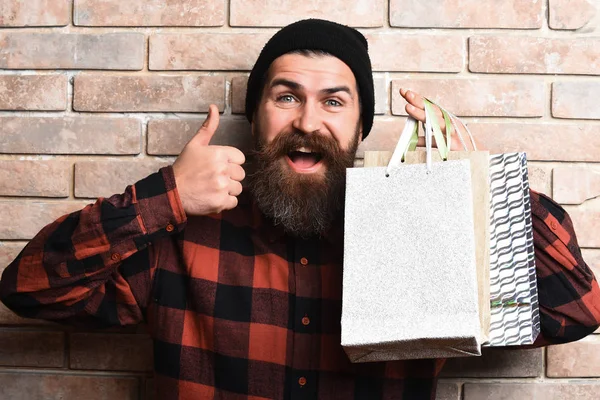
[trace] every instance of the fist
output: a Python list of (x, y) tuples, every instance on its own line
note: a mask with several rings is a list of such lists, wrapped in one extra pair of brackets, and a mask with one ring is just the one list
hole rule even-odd
[(227, 146), (208, 145), (219, 124), (219, 115), (218, 108), (214, 105), (210, 105), (208, 116), (199, 130), (187, 144), (173, 165), (173, 169), (177, 187), (182, 204), (187, 215), (207, 215), (235, 208), (238, 203), (237, 197), (243, 191), (241, 182), (246, 175), (242, 165), (245, 161), (245, 156), (239, 149)]

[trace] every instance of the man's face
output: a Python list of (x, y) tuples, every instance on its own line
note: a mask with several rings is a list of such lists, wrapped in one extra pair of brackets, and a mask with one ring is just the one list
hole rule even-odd
[(284, 226), (288, 232), (301, 236), (323, 233), (342, 209), (345, 184), (345, 169), (352, 166), (359, 140), (362, 135), (359, 98), (356, 81), (350, 68), (339, 59), (328, 55), (315, 55), (287, 54), (278, 58), (272, 63), (266, 78), (262, 95), (253, 119), (252, 130), (255, 138), (257, 169), (250, 177), (250, 187), (259, 206), (265, 214)]

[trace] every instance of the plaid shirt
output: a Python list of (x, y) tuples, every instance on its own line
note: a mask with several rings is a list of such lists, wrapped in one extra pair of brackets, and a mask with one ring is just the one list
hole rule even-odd
[[(3, 273), (0, 292), (3, 302), (19, 315), (87, 326), (116, 326), (147, 322), (154, 344), (156, 395), (157, 399), (434, 399), (437, 377), (445, 360), (420, 360), (400, 362), (350, 364), (340, 344), (342, 273), (342, 231), (322, 239), (298, 240), (267, 223), (251, 202), (242, 200), (236, 209), (216, 215), (186, 218), (176, 188), (171, 166), (127, 188), (126, 193), (100, 200), (45, 227)], [(542, 331), (537, 345), (577, 340), (594, 331), (600, 322), (600, 289), (581, 256), (569, 217), (554, 201), (534, 192), (532, 198)]]

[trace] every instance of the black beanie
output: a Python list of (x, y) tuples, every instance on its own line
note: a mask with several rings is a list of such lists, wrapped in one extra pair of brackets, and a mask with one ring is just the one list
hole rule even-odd
[(368, 53), (368, 43), (364, 36), (355, 29), (329, 21), (314, 19), (306, 19), (291, 24), (278, 31), (266, 44), (262, 50), (250, 74), (247, 87), (245, 110), (247, 119), (251, 123), (264, 84), (263, 79), (271, 64), (275, 59), (287, 53), (297, 50), (320, 50), (335, 56), (349, 66), (353, 73), (357, 82), (362, 108), (363, 139), (367, 137), (372, 127), (374, 112), (374, 88), (371, 63)]

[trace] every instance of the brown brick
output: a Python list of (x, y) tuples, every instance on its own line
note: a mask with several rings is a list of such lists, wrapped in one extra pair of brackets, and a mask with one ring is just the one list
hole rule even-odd
[(59, 374), (21, 373), (0, 373), (0, 398), (14, 400), (46, 400), (50, 399), (73, 400), (137, 400), (139, 393), (139, 380), (135, 378), (126, 378), (95, 376), (71, 376)]
[(580, 206), (564, 206), (565, 209), (569, 214), (572, 220), (575, 231), (577, 235), (579, 245), (582, 247), (589, 247), (591, 248), (600, 247), (600, 235), (598, 235), (600, 228), (600, 199), (595, 199), (597, 200), (587, 202)]
[(582, 249), (582, 253), (584, 260), (592, 270), (594, 273), (598, 281), (600, 278), (600, 249)]
[(66, 75), (53, 74), (49, 75), (5, 75), (0, 75), (0, 110), (18, 110), (61, 111), (66, 109), (67, 101), (67, 79)]
[[(192, 119), (170, 119), (168, 120), (154, 120), (149, 122), (148, 127), (148, 153), (154, 155), (178, 155), (187, 143), (199, 129), (204, 120)], [(211, 144), (218, 145), (234, 146), (245, 152), (252, 148), (253, 143), (250, 126), (246, 119), (236, 118), (237, 119), (221, 118), (219, 127), (211, 140)]]
[(0, 242), (0, 274), (6, 266), (14, 260), (24, 247), (26, 243), (22, 242)]
[(65, 338), (63, 332), (25, 331), (10, 330), (0, 332), (0, 365), (4, 366), (19, 367), (41, 367), (56, 368), (63, 367), (64, 363)]
[(83, 73), (75, 77), (74, 92), (74, 109), (78, 111), (117, 112), (207, 112), (210, 104), (214, 102), (222, 111), (224, 107), (225, 85), (224, 78), (219, 76), (207, 76), (189, 75), (171, 76), (150, 74), (131, 76), (121, 76)]
[(123, 193), (127, 185), (131, 185), (154, 172), (163, 166), (171, 164), (171, 161), (165, 160), (146, 160), (124, 161), (87, 161), (77, 162), (75, 166), (75, 197), (87, 198), (106, 197), (116, 193)]
[(502, 349), (484, 348), (482, 357), (465, 357), (449, 359), (443, 369), (441, 377), (461, 377), (480, 378), (487, 377), (491, 378), (508, 377), (537, 377), (543, 375), (543, 353), (542, 349), (529, 349), (525, 350), (509, 349)]
[(75, 117), (8, 117), (0, 117), (0, 153), (51, 154), (139, 154), (141, 147), (141, 124), (139, 120), (131, 118)]
[(597, 12), (597, 9), (590, 0), (549, 0), (549, 25), (551, 29), (564, 30), (573, 30), (582, 28), (592, 21)]
[(593, 75), (598, 73), (600, 65), (596, 60), (600, 59), (600, 38), (555, 38), (512, 36), (478, 36), (469, 38), (469, 68), (470, 72), (495, 73), (540, 74), (583, 74)]
[(146, 0), (131, 0), (127, 1), (115, 0), (75, 0), (74, 24), (84, 26), (222, 26), (225, 22), (225, 2), (209, 0), (154, 0), (150, 2)]
[(552, 115), (557, 118), (594, 119), (600, 119), (600, 107), (597, 106), (597, 99), (600, 98), (600, 82), (596, 81), (586, 81), (584, 82), (556, 82), (552, 84)]
[(469, 127), (475, 136), (493, 153), (515, 152), (522, 151), (527, 153), (528, 160), (545, 161), (570, 161), (589, 162), (600, 161), (600, 154), (597, 150), (600, 146), (600, 126), (576, 124), (531, 123), (469, 123)]
[(453, 0), (440, 0), (433, 5), (417, 0), (390, 0), (390, 25), (395, 27), (451, 28), (501, 28), (532, 29), (541, 28), (543, 20), (543, 2), (536, 0), (462, 0), (458, 2)]
[(405, 108), (406, 102), (399, 93), (399, 88), (407, 88), (415, 91), (437, 102), (457, 115), (462, 116), (530, 117), (539, 117), (543, 115), (545, 108), (544, 103), (545, 91), (543, 82), (525, 80), (461, 79), (405, 79), (405, 80), (392, 80), (392, 114), (397, 115), (406, 115)]
[(0, 240), (4, 239), (13, 240), (29, 240), (45, 226), (65, 214), (75, 211), (84, 207), (88, 202), (68, 201), (42, 202), (38, 201), (17, 201), (5, 200), (0, 202), (0, 208), (3, 212), (0, 215)]
[(544, 164), (545, 163), (528, 163), (528, 175), (530, 188), (538, 192), (540, 192), (549, 196), (552, 197), (552, 167)]
[(379, 118), (375, 118), (372, 130), (367, 138), (359, 145), (356, 156), (358, 158), (364, 158), (364, 151), (392, 151), (394, 150), (406, 120), (405, 118), (391, 117), (381, 117)]
[(245, 100), (246, 96), (248, 76), (237, 76), (232, 78), (231, 83), (231, 95), (232, 113), (237, 114), (245, 114)]
[(70, 20), (70, 0), (0, 0), (0, 27), (15, 27), (38, 26), (65, 26), (69, 24)]
[(553, 169), (553, 180), (554, 184), (553, 199), (562, 204), (580, 204), (589, 199), (600, 196), (600, 170), (593, 170), (587, 167), (558, 167)]
[(45, 33), (17, 33), (7, 32), (0, 34), (0, 49), (5, 50), (5, 56), (0, 58), (0, 68), (13, 69), (98, 69), (141, 70), (144, 64), (145, 40), (144, 33), (112, 33), (96, 35), (87, 34)]
[(550, 346), (547, 351), (547, 375), (550, 377), (600, 377), (600, 359), (598, 356), (600, 349), (600, 337), (594, 336), (590, 336), (584, 340), (577, 342), (562, 345)]
[(460, 395), (459, 384), (455, 383), (445, 382), (438, 382), (436, 394), (436, 400), (460, 400)]
[(230, 26), (248, 26), (275, 27), (284, 26), (299, 20), (307, 18), (320, 18), (334, 21), (346, 25), (358, 27), (378, 27), (383, 26), (385, 14), (384, 0), (332, 0), (325, 2), (300, 2), (289, 0), (230, 0)]
[(263, 33), (199, 33), (195, 34), (157, 34), (150, 37), (150, 50), (149, 69), (154, 70), (250, 70), (256, 61), (261, 50), (271, 35)]
[(0, 160), (0, 195), (7, 196), (28, 196), (51, 197), (68, 197), (70, 184), (69, 183), (71, 175), (71, 163), (63, 161)]
[(375, 105), (375, 115), (381, 115), (386, 113), (389, 108), (388, 103), (388, 85), (386, 81), (386, 77), (382, 75), (375, 75), (373, 79), (374, 79)]
[(410, 35), (398, 33), (378, 33), (367, 35), (369, 50), (374, 71), (409, 71), (432, 72), (460, 72), (463, 68), (464, 40), (458, 36), (436, 35)]
[(70, 337), (70, 368), (77, 369), (136, 371), (151, 371), (153, 367), (153, 350), (151, 338), (147, 335), (82, 333), (72, 333)]
[(579, 382), (557, 383), (546, 382), (534, 383), (467, 383), (464, 386), (464, 400), (568, 400), (597, 400), (600, 389), (600, 383), (592, 381), (586, 382)]

